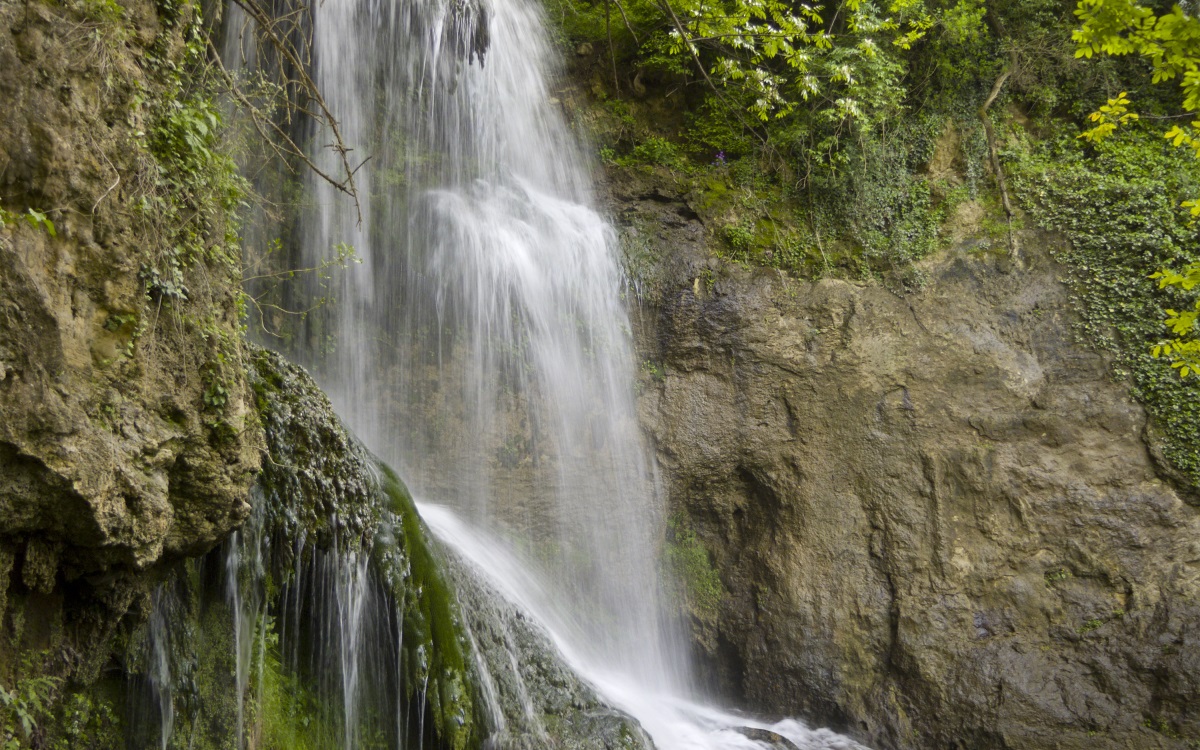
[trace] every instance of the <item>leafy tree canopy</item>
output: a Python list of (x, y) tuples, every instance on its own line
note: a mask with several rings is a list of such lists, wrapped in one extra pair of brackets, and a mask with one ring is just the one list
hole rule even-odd
[[(1177, 82), (1181, 96), (1182, 116), (1192, 118), (1200, 108), (1200, 19), (1179, 4), (1164, 12), (1133, 0), (1080, 0), (1076, 12), (1081, 24), (1073, 34), (1077, 57), (1135, 55), (1149, 62), (1152, 70), (1152, 83)], [(1193, 310), (1167, 310), (1166, 325), (1174, 335), (1153, 348), (1154, 357), (1167, 357), (1183, 377), (1200, 375), (1200, 339), (1196, 335), (1200, 302), (1198, 298)], [(1090, 116), (1097, 125), (1080, 136), (1096, 143), (1111, 134), (1117, 126), (1137, 119), (1138, 115), (1129, 110), (1130, 100), (1123, 92)], [(1200, 264), (1190, 264), (1180, 272), (1163, 269), (1153, 275), (1161, 288), (1173, 287), (1191, 293), (1200, 282)], [(1190, 148), (1200, 158), (1200, 117), (1183, 124), (1174, 124), (1163, 134), (1174, 146)], [(1194, 217), (1200, 217), (1200, 198), (1183, 201)]]

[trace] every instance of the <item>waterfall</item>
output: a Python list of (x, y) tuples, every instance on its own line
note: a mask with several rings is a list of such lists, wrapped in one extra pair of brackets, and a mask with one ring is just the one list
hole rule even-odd
[[(340, 414), (374, 452), (402, 470), (446, 546), (547, 633), (568, 664), (608, 701), (638, 719), (660, 749), (758, 747), (789, 742), (804, 748), (855, 748), (859, 745), (826, 731), (811, 732), (797, 722), (763, 725), (697, 703), (683, 638), (664, 609), (657, 559), (663, 524), (657, 476), (636, 421), (633, 350), (614, 231), (592, 204), (590, 164), (567, 125), (551, 84), (558, 72), (539, 6), (531, 0), (329, 0), (313, 4), (314, 75), (354, 155), (371, 157), (357, 174), (360, 206), (314, 177), (310, 183), (311, 208), (301, 222), (302, 266), (319, 266), (339, 243), (351, 243), (361, 262), (340, 277), (329, 306), (306, 319), (292, 354), (317, 372)], [(345, 748), (357, 746), (349, 729), (361, 678), (353, 668), (368, 642), (359, 636), (356, 588), (365, 575), (346, 568), (334, 599), (346, 606), (335, 641), (344, 649)], [(504, 729), (497, 703), (497, 663), (475, 665), (495, 729)], [(311, 158), (336, 172), (327, 134), (315, 133)], [(532, 735), (545, 733), (519, 680), (516, 689)], [(510, 669), (519, 672), (515, 645)]]
[[(632, 349), (613, 230), (591, 206), (589, 171), (548, 85), (555, 63), (537, 6), (522, 0), (375, 2), (328, 1), (314, 6), (316, 75), (352, 146), (373, 158), (358, 175), (364, 222), (332, 187), (314, 180), (316, 204), (307, 233), (307, 265), (320, 264), (335, 243), (349, 240), (364, 262), (346, 274), (330, 320), (308, 327), (309, 357), (340, 412), (375, 452), (399, 467), (418, 496), (453, 507), (470, 519), (521, 544), (552, 586), (592, 659), (619, 666), (645, 683), (675, 690), (688, 683), (686, 661), (661, 608), (655, 552), (662, 520), (654, 477), (636, 422)], [(334, 353), (316, 352), (332, 329)]]

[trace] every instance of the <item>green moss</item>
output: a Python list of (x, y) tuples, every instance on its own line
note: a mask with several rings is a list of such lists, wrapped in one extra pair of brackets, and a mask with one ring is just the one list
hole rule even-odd
[(453, 587), (441, 571), (441, 563), (432, 549), (410, 494), (401, 480), (389, 467), (380, 463), (378, 468), (396, 536), (403, 539), (402, 549), (394, 544), (376, 545), (376, 557), (394, 595), (404, 606), (404, 691), (410, 699), (424, 689), (437, 733), (447, 748), (458, 750), (476, 746), (483, 738), (477, 715), (478, 693), (467, 660), (468, 643), (462, 632), (461, 619)]
[[(372, 531), (378, 525), (380, 508), (371, 479), (373, 458), (348, 433), (325, 396), (302, 368), (290, 363), (276, 353), (248, 345), (246, 364), (256, 407), (266, 440), (267, 453), (259, 483), (265, 497), (267, 534), (273, 538), (290, 541), (303, 536), (321, 548), (330, 548), (335, 531), (332, 521), (336, 510), (342, 550), (347, 551), (369, 545)], [(280, 548), (279, 573), (290, 575), (290, 543)]]
[[(414, 713), (424, 709), (428, 726), (440, 745), (451, 750), (473, 747), (483, 739), (477, 716), (478, 697), (454, 590), (441, 572), (441, 565), (402, 481), (358, 444), (339, 421), (326, 398), (303, 371), (272, 352), (251, 347), (249, 359), (251, 388), (267, 440), (268, 457), (260, 479), (264, 505), (263, 532), (269, 541), (265, 546), (266, 580), (257, 582), (272, 607), (279, 587), (296, 574), (295, 539), (306, 539), (303, 555), (332, 550), (335, 538), (341, 555), (358, 550), (371, 552), (372, 574), (380, 577), (401, 621), (403, 652), (400, 657), (403, 696)], [(263, 709), (272, 717), (306, 714), (311, 724), (315, 719), (303, 703), (289, 704), (263, 697)], [(270, 678), (285, 688), (289, 677), (282, 673)], [(388, 725), (372, 719), (365, 724)]]
[(279, 637), (271, 616), (259, 617), (257, 637), (262, 646), (255, 654), (255, 670), (256, 688), (249, 701), (248, 712), (250, 721), (257, 726), (257, 746), (263, 750), (321, 750), (339, 745), (343, 740), (341, 729), (329, 708), (323, 708), (311, 689), (296, 675), (283, 669), (279, 651)]
[(711, 560), (708, 550), (681, 518), (673, 516), (668, 522), (668, 536), (664, 551), (664, 559), (669, 579), (678, 583), (674, 588), (683, 607), (701, 622), (709, 623), (715, 622), (722, 599), (726, 596), (726, 591)]

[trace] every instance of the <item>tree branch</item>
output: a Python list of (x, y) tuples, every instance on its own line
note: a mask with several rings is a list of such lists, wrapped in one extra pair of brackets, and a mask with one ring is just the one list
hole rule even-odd
[(999, 95), (1004, 85), (1017, 67), (1017, 58), (1015, 50), (1011, 50), (1009, 64), (996, 79), (988, 96), (978, 113), (985, 131), (991, 165), (996, 179), (1006, 217), (1010, 255), (1016, 257), (1018, 250), (1016, 239), (1012, 227), (1012, 221), (1015, 214), (1007, 189), (1005, 175), (999, 160), (994, 130), (989, 116), (988, 111)]

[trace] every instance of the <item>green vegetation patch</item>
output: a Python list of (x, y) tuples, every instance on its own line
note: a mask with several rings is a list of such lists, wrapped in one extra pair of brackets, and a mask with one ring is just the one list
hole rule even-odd
[(479, 698), (467, 657), (470, 645), (462, 630), (462, 620), (453, 586), (442, 572), (442, 562), (429, 543), (427, 531), (420, 519), (408, 489), (394, 472), (384, 464), (377, 463), (382, 489), (387, 499), (393, 536), (382, 535), (375, 549), (375, 558), (393, 595), (403, 605), (404, 692), (411, 701), (423, 690), (435, 728), (445, 747), (451, 750), (462, 750), (477, 746), (482, 739), (482, 731), (476, 714)]
[(324, 707), (307, 684), (294, 673), (283, 668), (281, 659), (279, 637), (273, 618), (268, 615), (259, 618), (256, 642), (262, 644), (254, 653), (257, 690), (252, 692), (248, 713), (251, 723), (257, 724), (258, 748), (284, 750), (319, 750), (339, 746), (344, 740), (339, 724), (328, 707)]
[(1076, 329), (1082, 342), (1111, 354), (1115, 375), (1129, 382), (1133, 394), (1145, 407), (1162, 434), (1162, 453), (1192, 487), (1200, 487), (1200, 382), (1180, 378), (1167, 361), (1152, 357), (1153, 346), (1165, 338), (1164, 309), (1187, 307), (1187, 299), (1175, 288), (1159, 289), (1148, 277), (1163, 267), (1175, 268), (1200, 260), (1200, 229), (1180, 207), (1181, 200), (1200, 193), (1200, 161), (1162, 139), (1156, 129), (1128, 126), (1098, 145), (1079, 140), (1071, 126), (1037, 144), (1023, 141), (1005, 154), (1019, 198), (1040, 225), (1063, 232), (1070, 242), (1056, 257), (1067, 266), (1073, 301), (1082, 318)]
[(682, 518), (675, 516), (668, 520), (667, 539), (664, 551), (664, 561), (670, 581), (679, 582), (675, 589), (679, 602), (684, 609), (703, 623), (714, 623), (722, 600), (727, 594), (710, 557), (709, 551)]

